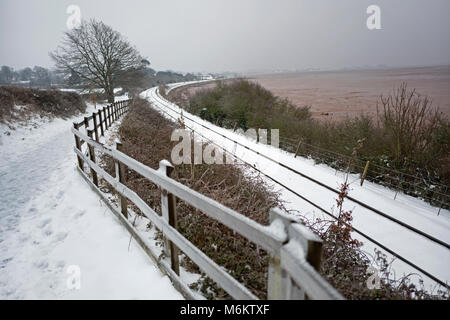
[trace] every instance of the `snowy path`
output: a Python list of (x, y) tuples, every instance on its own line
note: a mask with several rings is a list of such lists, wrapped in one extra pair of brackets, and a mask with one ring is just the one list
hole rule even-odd
[[(19, 128), (9, 136), (3, 135), (7, 127), (1, 126), (0, 155), (0, 192), (2, 200), (0, 204), (0, 299), (180, 299), (183, 297), (173, 287), (169, 279), (163, 276), (133, 239), (129, 247), (130, 236), (90, 188), (75, 169), (76, 159), (73, 152), (74, 138), (69, 129), (73, 120), (66, 121), (57, 119), (49, 123), (45, 123), (37, 129)], [(70, 277), (70, 265), (80, 269), (80, 290), (66, 286)]]
[[(360, 230), (432, 274), (443, 281), (450, 282), (450, 250), (406, 229), (405, 228), (347, 200), (345, 204), (345, 209), (353, 209), (354, 220), (353, 225)], [(352, 183), (350, 195), (376, 208), (445, 242), (450, 244), (450, 212), (443, 209), (438, 217), (437, 209), (418, 199), (404, 195), (400, 195), (394, 200), (394, 191), (370, 182), (366, 182), (362, 188), (358, 183)], [(276, 178), (285, 185), (306, 197), (327, 210), (331, 209), (335, 204), (336, 194), (321, 187), (306, 179), (299, 176), (259, 155), (233, 143), (193, 122), (184, 118), (185, 124), (246, 161), (255, 165), (265, 173)], [(184, 115), (195, 121), (266, 155), (337, 189), (343, 181), (342, 173), (336, 175), (335, 170), (325, 165), (317, 165), (311, 160), (299, 157), (295, 158), (291, 154), (267, 145), (258, 144), (237, 133), (221, 128), (188, 113), (183, 111)], [(324, 216), (315, 208), (287, 190), (275, 185), (276, 189), (281, 190), (282, 199), (288, 203), (287, 208), (298, 210), (309, 217)], [(156, 87), (143, 92), (141, 96), (147, 99), (159, 108), (174, 117), (179, 118), (180, 108), (159, 96)], [(418, 271), (402, 262), (396, 259), (393, 264), (397, 279), (400, 275)], [(355, 234), (355, 237), (364, 242), (364, 250), (373, 255), (374, 245)], [(426, 285), (432, 286), (435, 282), (424, 276), (423, 279)], [(349, 181), (359, 181), (358, 176), (352, 175)], [(273, 185), (273, 182), (267, 179), (268, 184)], [(180, 83), (172, 86), (179, 87)]]

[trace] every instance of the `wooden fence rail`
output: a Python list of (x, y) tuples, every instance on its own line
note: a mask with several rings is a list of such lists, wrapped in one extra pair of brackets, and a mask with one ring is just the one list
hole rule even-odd
[[(270, 226), (264, 226), (217, 202), (183, 185), (170, 177), (173, 167), (167, 160), (162, 160), (158, 171), (150, 168), (121, 152), (119, 143), (114, 149), (99, 143), (99, 127), (102, 135), (112, 123), (128, 110), (129, 100), (115, 103), (101, 110), (79, 123), (74, 123), (73, 131), (75, 138), (75, 152), (77, 156), (79, 172), (111, 209), (145, 251), (172, 281), (177, 289), (181, 291), (186, 298), (194, 299), (199, 297), (180, 279), (179, 264), (180, 250), (231, 296), (236, 299), (258, 299), (252, 292), (206, 255), (177, 230), (176, 199), (180, 199), (238, 233), (268, 252), (270, 256), (268, 279), (268, 299), (344, 299), (326, 280), (324, 280), (317, 271), (320, 266), (322, 242), (314, 233), (277, 208), (273, 208), (270, 213)], [(170, 262), (159, 260), (149, 244), (137, 231), (128, 220), (128, 202), (134, 204), (164, 235), (164, 251)], [(129, 168), (160, 187), (161, 191), (161, 216), (150, 207), (132, 190), (125, 185), (125, 168)], [(108, 155), (116, 161), (116, 173), (114, 178), (96, 163), (95, 151)], [(115, 205), (99, 190), (99, 179), (102, 179), (111, 185), (120, 195), (120, 206)], [(87, 146), (87, 155), (81, 148), (85, 142)], [(84, 169), (85, 164), (90, 171), (90, 178)], [(88, 126), (91, 119), (93, 123), (92, 129)], [(86, 129), (84, 133), (80, 129), (83, 125)]]

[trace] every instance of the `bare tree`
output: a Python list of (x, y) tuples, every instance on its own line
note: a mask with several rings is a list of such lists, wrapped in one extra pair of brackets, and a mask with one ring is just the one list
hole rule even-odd
[(0, 70), (0, 84), (9, 84), (13, 81), (14, 71), (13, 69), (7, 66), (2, 66)]
[(92, 20), (88, 21), (83, 21), (79, 27), (66, 32), (61, 45), (50, 55), (56, 63), (56, 67), (59, 72), (68, 75), (77, 75), (85, 86), (95, 86), (103, 88), (108, 97), (108, 102), (114, 102), (114, 86), (120, 78), (149, 64), (148, 60), (143, 59), (134, 47), (118, 32), (114, 30), (100, 21)]
[(382, 125), (391, 138), (390, 144), (390, 148), (398, 166), (404, 166), (406, 159), (416, 158), (420, 155), (426, 159), (428, 155), (432, 155), (431, 148), (432, 148), (439, 130), (445, 120), (445, 116), (440, 112), (438, 108), (433, 107), (431, 99), (427, 96), (418, 94), (415, 89), (409, 90), (405, 81), (389, 95), (380, 97), (382, 109), (381, 114), (377, 107), (377, 112)]

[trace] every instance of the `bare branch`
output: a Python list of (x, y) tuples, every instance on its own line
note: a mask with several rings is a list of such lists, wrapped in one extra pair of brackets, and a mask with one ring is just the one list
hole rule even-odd
[(55, 62), (57, 70), (62, 74), (71, 75), (75, 74), (82, 80), (84, 85), (89, 86), (97, 86), (103, 88), (108, 96), (109, 102), (114, 102), (114, 87), (119, 78), (130, 72), (133, 72), (143, 67), (143, 59), (134, 47), (118, 32), (114, 30), (100, 21), (90, 20), (89, 22), (83, 21), (80, 27), (71, 30), (65, 33), (61, 45), (53, 52), (50, 55)]

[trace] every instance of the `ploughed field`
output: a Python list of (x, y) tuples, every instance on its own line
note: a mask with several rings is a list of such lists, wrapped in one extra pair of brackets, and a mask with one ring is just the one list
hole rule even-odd
[(253, 76), (247, 79), (257, 82), (276, 95), (288, 99), (299, 107), (307, 105), (311, 106), (311, 111), (314, 118), (318, 119), (341, 120), (361, 114), (376, 116), (376, 104), (381, 94), (386, 95), (390, 94), (393, 88), (398, 86), (403, 82), (407, 82), (409, 89), (416, 88), (417, 92), (423, 95), (428, 95), (433, 101), (433, 105), (439, 107), (443, 113), (450, 117), (450, 65), (440, 67), (425, 67), (377, 70), (326, 71), (269, 74)]

